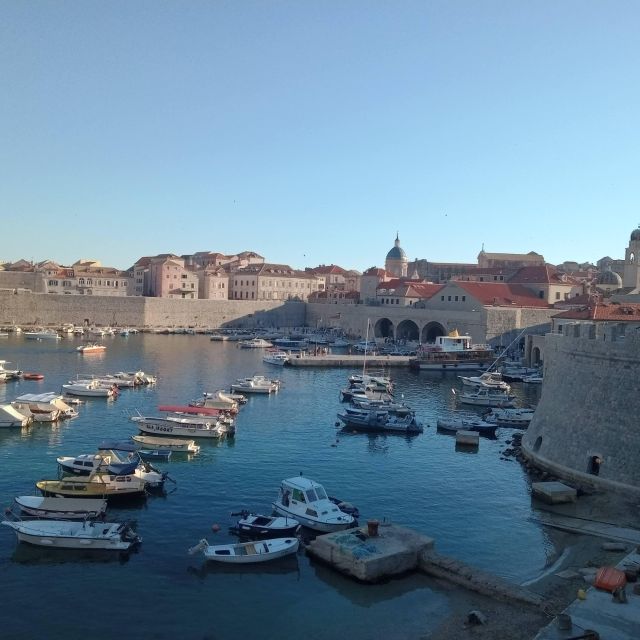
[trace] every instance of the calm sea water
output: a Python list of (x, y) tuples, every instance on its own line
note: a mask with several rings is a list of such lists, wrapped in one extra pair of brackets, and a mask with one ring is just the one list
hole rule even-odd
[[(419, 638), (448, 614), (447, 595), (436, 590), (427, 577), (415, 575), (372, 586), (358, 584), (313, 561), (303, 553), (272, 564), (246, 568), (205, 565), (202, 556), (189, 556), (186, 550), (204, 536), (213, 544), (235, 540), (226, 530), (233, 521), (229, 512), (245, 508), (267, 514), (282, 479), (301, 473), (324, 484), (327, 491), (359, 506), (362, 521), (375, 517), (411, 527), (435, 539), (436, 549), (519, 583), (541, 573), (553, 549), (543, 530), (533, 520), (527, 477), (518, 463), (499, 459), (513, 432), (499, 431), (497, 440), (482, 439), (478, 453), (456, 452), (454, 438), (437, 433), (433, 425), (417, 436), (346, 434), (335, 428), (340, 392), (350, 371), (343, 369), (283, 369), (262, 363), (260, 350), (242, 350), (232, 343), (211, 342), (207, 336), (140, 335), (106, 338), (107, 352), (84, 356), (76, 353), (77, 339), (35, 342), (14, 335), (0, 343), (0, 357), (27, 371), (44, 372), (44, 382), (19, 381), (0, 386), (0, 402), (7, 402), (26, 392), (59, 391), (61, 384), (81, 373), (95, 374), (142, 369), (160, 376), (156, 386), (123, 391), (116, 401), (91, 399), (81, 406), (79, 417), (55, 427), (36, 426), (28, 430), (0, 429), (0, 498), (7, 507), (16, 495), (35, 494), (35, 481), (57, 476), (56, 456), (93, 452), (103, 438), (126, 439), (137, 432), (126, 413), (154, 414), (158, 404), (183, 404), (205, 392), (226, 389), (238, 377), (262, 373), (283, 379), (283, 388), (277, 395), (251, 397), (238, 416), (236, 437), (219, 443), (201, 442), (202, 452), (191, 460), (176, 459), (163, 466), (174, 480), (166, 496), (149, 498), (144, 506), (110, 508), (110, 520), (133, 519), (144, 543), (125, 560), (112, 555), (79, 553), (17, 545), (14, 532), (0, 528), (0, 569), (3, 581), (3, 638), (82, 638), (99, 631), (98, 637), (210, 639), (230, 639), (248, 635), (260, 639), (304, 637), (321, 640), (348, 636), (354, 639)], [(397, 389), (427, 426), (456, 406), (451, 388), (460, 386), (455, 375), (392, 369)], [(538, 388), (518, 388), (523, 403), (535, 402)]]

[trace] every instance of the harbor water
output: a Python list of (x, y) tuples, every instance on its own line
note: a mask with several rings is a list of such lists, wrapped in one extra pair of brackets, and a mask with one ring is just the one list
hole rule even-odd
[[(154, 386), (122, 390), (117, 400), (88, 399), (79, 407), (80, 417), (53, 426), (37, 425), (27, 429), (0, 429), (0, 499), (7, 508), (15, 496), (35, 494), (36, 480), (57, 478), (56, 457), (92, 453), (103, 439), (127, 439), (138, 432), (128, 417), (133, 414), (155, 415), (159, 404), (184, 404), (206, 392), (227, 389), (236, 378), (260, 373), (283, 380), (278, 394), (252, 396), (238, 413), (236, 437), (213, 442), (199, 440), (201, 452), (190, 459), (174, 456), (170, 462), (156, 465), (169, 473), (166, 495), (149, 497), (144, 504), (109, 506), (109, 521), (130, 520), (143, 541), (138, 551), (122, 558), (116, 554), (45, 549), (18, 544), (11, 529), (0, 526), (0, 569), (5, 587), (2, 638), (74, 639), (97, 633), (99, 637), (208, 639), (255, 638), (363, 639), (421, 638), (450, 612), (447, 597), (426, 576), (415, 574), (376, 585), (361, 585), (310, 559), (304, 552), (270, 563), (246, 567), (205, 564), (202, 554), (190, 556), (187, 550), (204, 537), (212, 544), (236, 540), (227, 530), (234, 520), (229, 513), (243, 509), (269, 514), (282, 479), (302, 474), (323, 484), (328, 492), (359, 507), (362, 524), (370, 518), (405, 525), (435, 539), (436, 550), (520, 584), (541, 574), (555, 551), (544, 530), (534, 519), (528, 479), (519, 463), (501, 456), (515, 432), (499, 428), (496, 439), (481, 438), (477, 451), (456, 451), (455, 438), (436, 432), (436, 418), (455, 410), (460, 382), (454, 374), (391, 369), (396, 395), (411, 405), (426, 428), (416, 436), (351, 434), (336, 427), (340, 388), (345, 387), (348, 369), (284, 368), (263, 364), (260, 349), (239, 349), (234, 343), (210, 341), (207, 336), (142, 334), (102, 339), (107, 351), (84, 356), (76, 351), (80, 339), (30, 341), (14, 334), (0, 342), (0, 358), (10, 361), (8, 367), (44, 373), (44, 381), (14, 381), (0, 386), (0, 404), (22, 394), (55, 391), (78, 374), (94, 375), (141, 369), (159, 376)], [(523, 405), (536, 403), (540, 388), (515, 384), (514, 389)]]

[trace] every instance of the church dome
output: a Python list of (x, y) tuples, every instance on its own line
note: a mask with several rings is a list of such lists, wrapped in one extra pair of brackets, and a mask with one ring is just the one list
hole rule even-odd
[(631, 234), (630, 239), (632, 241), (636, 241), (640, 240), (640, 227), (635, 229), (634, 229)]
[[(620, 275), (610, 269), (608, 269), (600, 274), (597, 279), (595, 284), (600, 285), (615, 286), (618, 288), (622, 288), (622, 279)], [(640, 232), (640, 228), (638, 231)]]
[(386, 257), (387, 260), (408, 260), (405, 252), (400, 246), (399, 238), (397, 235), (394, 247), (389, 251)]

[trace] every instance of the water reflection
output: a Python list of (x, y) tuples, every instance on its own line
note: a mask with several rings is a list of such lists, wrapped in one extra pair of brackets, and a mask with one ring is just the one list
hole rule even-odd
[(234, 564), (219, 562), (215, 562), (203, 560), (202, 564), (198, 565), (188, 565), (187, 572), (201, 580), (213, 575), (237, 575), (250, 577), (251, 576), (274, 575), (295, 574), (296, 580), (300, 580), (300, 568), (297, 555), (291, 555), (261, 563), (251, 564)]
[(18, 564), (33, 565), (44, 565), (78, 563), (118, 563), (123, 564), (128, 563), (131, 553), (138, 553), (137, 548), (127, 552), (110, 550), (86, 549), (55, 549), (36, 546), (21, 542), (16, 545), (15, 550), (11, 557), (11, 561)]

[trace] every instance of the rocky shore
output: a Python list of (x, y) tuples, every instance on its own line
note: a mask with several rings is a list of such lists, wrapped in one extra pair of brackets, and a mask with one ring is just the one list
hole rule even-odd
[[(542, 597), (543, 602), (539, 607), (521, 602), (499, 600), (457, 587), (445, 581), (438, 581), (438, 588), (448, 593), (452, 613), (437, 629), (424, 635), (424, 640), (532, 640), (537, 633), (578, 597), (578, 590), (589, 588), (591, 578), (587, 571), (606, 565), (616, 565), (634, 546), (630, 544), (625, 545), (626, 551), (613, 551), (605, 549), (607, 540), (599, 537), (570, 533), (548, 527), (547, 534), (554, 550), (547, 567), (540, 577), (524, 586)], [(590, 520), (609, 523), (621, 527), (640, 529), (640, 508), (634, 499), (617, 495), (586, 493), (579, 488), (579, 497), (576, 503), (553, 505), (539, 505), (544, 511)], [(519, 449), (521, 434), (513, 435), (502, 455), (502, 460), (517, 460), (525, 464), (531, 482), (557, 479), (546, 473), (540, 473), (523, 460)], [(480, 612), (480, 622), (477, 615), (468, 615), (472, 612)]]

